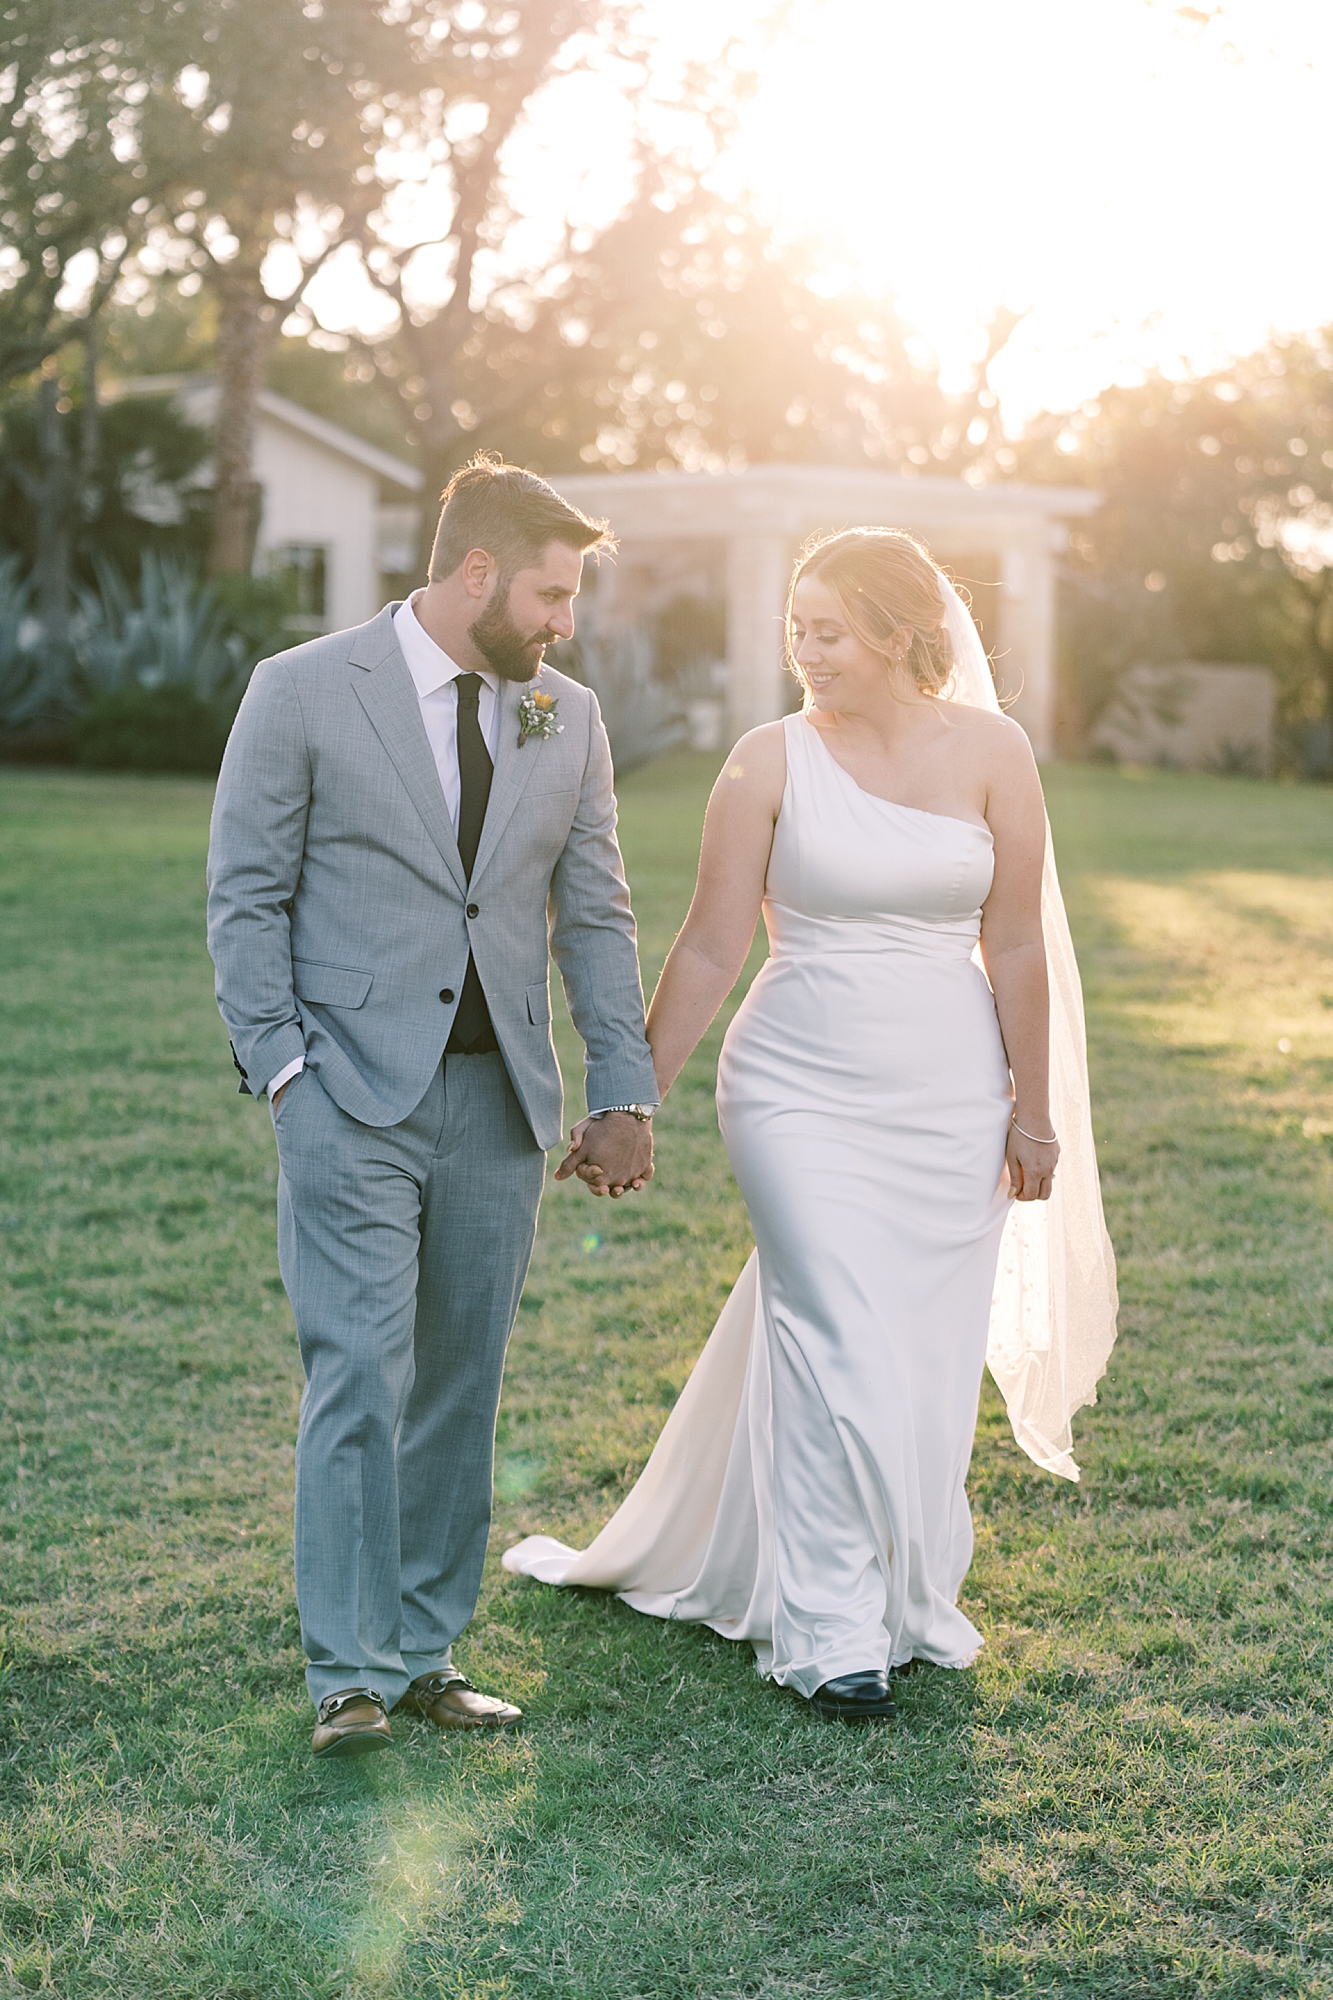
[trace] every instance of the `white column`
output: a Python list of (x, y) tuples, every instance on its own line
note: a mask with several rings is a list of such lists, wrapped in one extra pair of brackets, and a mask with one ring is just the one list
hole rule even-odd
[(791, 557), (787, 537), (771, 534), (745, 534), (732, 537), (727, 544), (727, 624), (728, 724), (732, 740), (744, 731), (782, 715), (787, 708), (787, 689), (783, 666), (783, 617)]
[(1008, 711), (1026, 730), (1039, 762), (1053, 757), (1055, 750), (1056, 661), (1055, 656), (1055, 574), (1052, 556), (1043, 538), (1014, 543), (1003, 551), (999, 677), (1002, 690), (1019, 691)]

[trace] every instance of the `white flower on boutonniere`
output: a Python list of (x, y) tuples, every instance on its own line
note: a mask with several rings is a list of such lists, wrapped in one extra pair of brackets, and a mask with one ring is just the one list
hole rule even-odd
[(563, 732), (563, 725), (557, 722), (558, 697), (532, 688), (521, 697), (518, 707), (520, 725), (519, 748), (532, 736), (542, 740)]

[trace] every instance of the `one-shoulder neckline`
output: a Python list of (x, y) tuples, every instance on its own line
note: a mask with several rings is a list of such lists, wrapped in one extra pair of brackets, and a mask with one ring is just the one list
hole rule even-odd
[(975, 833), (984, 834), (993, 843), (993, 834), (988, 824), (962, 819), (955, 815), (931, 812), (930, 810), (907, 805), (870, 792), (860, 785), (842, 765), (823, 740), (818, 730), (808, 722), (803, 713), (792, 718), (814, 740), (837, 772), (861, 797), (896, 811), (939, 820), (967, 828)]

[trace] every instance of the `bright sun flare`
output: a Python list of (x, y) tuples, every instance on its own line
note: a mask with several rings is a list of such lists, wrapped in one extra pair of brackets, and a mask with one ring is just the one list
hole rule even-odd
[[(812, 256), (826, 283), (890, 292), (952, 385), (968, 373), (986, 316), (1000, 302), (1028, 311), (993, 377), (1011, 424), (1042, 407), (1069, 407), (1119, 373), (1144, 365), (1203, 364), (1259, 343), (1271, 326), (1295, 329), (1333, 321), (1333, 263), (1327, 258), (1323, 198), (1333, 101), (1333, 10), (1325, 0), (1228, 0), (1188, 8), (1167, 0), (1009, 0), (794, 0), (783, 33), (765, 33), (772, 9), (758, 0), (650, 0), (666, 59), (714, 53), (731, 33), (747, 47), (761, 78), (726, 170), (727, 185), (748, 187), (778, 234)], [(529, 252), (537, 250), (569, 209), (600, 221), (622, 200), (628, 119), (607, 80), (577, 75), (555, 86), (510, 157)], [(367, 320), (373, 305), (348, 265), (332, 267), (312, 294), (320, 318), (330, 328)]]

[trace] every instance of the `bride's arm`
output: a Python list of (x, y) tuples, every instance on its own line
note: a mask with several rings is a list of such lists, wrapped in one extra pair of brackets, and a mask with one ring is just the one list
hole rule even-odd
[(1017, 725), (1006, 720), (990, 744), (986, 815), (994, 839), (995, 867), (993, 884), (982, 913), (981, 948), (1015, 1089), (1015, 1104), (1007, 1151), (1011, 1187), (1019, 1200), (1048, 1199), (1059, 1154), (1058, 1143), (1039, 1143), (1053, 1133), (1049, 1104), (1049, 1005), (1047, 967), (1041, 912), (1041, 884), (1045, 849), (1046, 821), (1039, 777), (1027, 738)]
[(646, 1019), (660, 1095), (663, 1099), (742, 971), (758, 921), (776, 819), (781, 805), (786, 776), (784, 731), (781, 722), (761, 726), (743, 737), (728, 758), (712, 792), (705, 819), (697, 883), (688, 916), (666, 960)]

